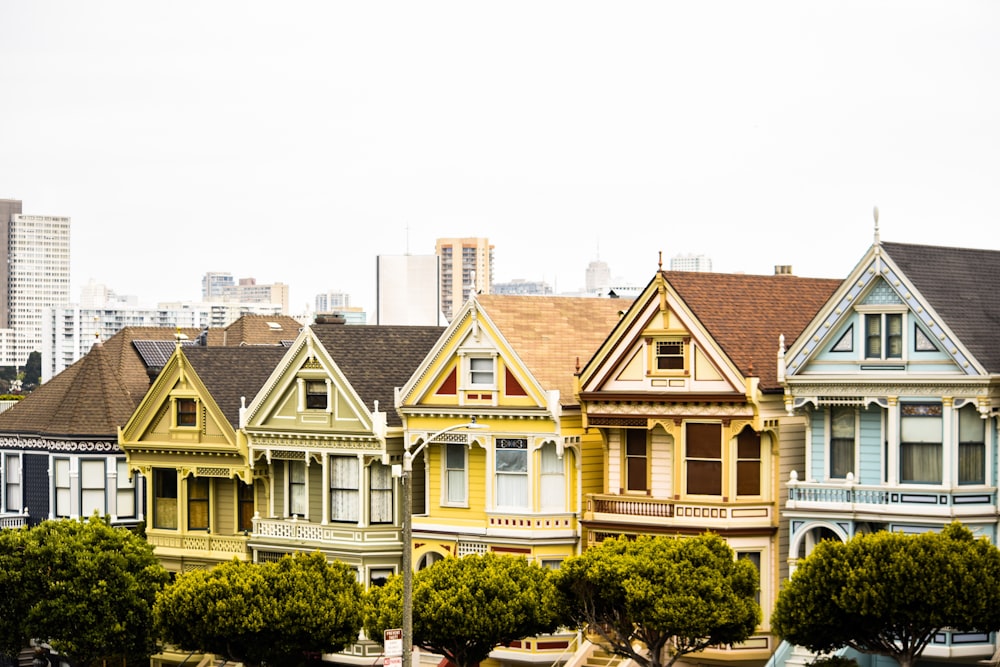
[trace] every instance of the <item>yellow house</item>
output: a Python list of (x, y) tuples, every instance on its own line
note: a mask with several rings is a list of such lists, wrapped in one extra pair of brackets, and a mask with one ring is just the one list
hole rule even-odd
[(699, 654), (691, 659), (762, 665), (775, 649), (778, 639), (769, 633), (770, 610), (781, 578), (786, 575), (787, 530), (779, 532), (783, 492), (779, 486), (781, 453), (797, 452), (804, 446), (804, 420), (787, 416), (777, 370), (783, 338), (793, 341), (838, 285), (840, 281), (802, 278), (781, 272), (769, 276), (658, 271), (598, 352), (586, 364), (578, 378), (585, 425), (603, 434), (606, 479), (601, 492), (588, 492), (583, 517), (585, 542), (589, 545), (623, 534), (691, 535), (711, 531), (724, 537), (739, 557), (752, 560), (760, 570), (763, 626), (743, 645), (720, 647)]
[[(413, 377), (397, 393), (396, 405), (404, 421), (408, 451), (419, 451), (413, 462), (412, 558), (417, 570), (445, 557), (488, 552), (520, 555), (553, 568), (580, 549), (580, 502), (584, 494), (599, 493), (603, 487), (603, 446), (599, 432), (584, 429), (579, 403), (574, 394), (575, 373), (601, 344), (630, 302), (614, 299), (526, 296), (476, 295), (461, 309)], [(493, 652), (494, 659), (525, 659), (525, 652), (561, 652), (567, 643), (547, 638), (527, 641)], [(474, 419), (479, 430), (460, 428)]]
[(263, 483), (256, 481), (249, 461), (246, 437), (240, 427), (241, 414), (281, 359), (286, 349), (279, 345), (258, 345), (235, 347), (209, 347), (178, 344), (125, 426), (119, 429), (118, 442), (127, 458), (130, 469), (139, 471), (146, 480), (147, 538), (166, 569), (177, 572), (206, 567), (235, 558), (248, 559), (248, 541), (259, 494), (266, 492)]

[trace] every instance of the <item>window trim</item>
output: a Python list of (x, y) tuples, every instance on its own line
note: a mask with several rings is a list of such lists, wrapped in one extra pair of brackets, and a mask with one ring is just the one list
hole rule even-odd
[[(440, 503), (442, 507), (454, 507), (469, 508), (469, 445), (462, 443), (442, 443), (440, 450), (442, 475), (441, 496)], [(461, 474), (463, 488), (461, 500), (451, 500), (450, 472)], [(460, 450), (462, 457), (462, 467), (449, 468), (449, 451), (455, 452)]]
[[(719, 499), (728, 498), (730, 495), (725, 485), (726, 448), (731, 440), (722, 438), (726, 430), (721, 422), (715, 421), (685, 420), (682, 424), (684, 444), (683, 454), (684, 474), (684, 493), (686, 497), (711, 498)], [(688, 428), (695, 425), (713, 426), (718, 428), (719, 440), (718, 457), (699, 456), (695, 457), (690, 455), (690, 442)], [(710, 463), (717, 461), (719, 470), (719, 493), (698, 493), (690, 491), (691, 485), (690, 464), (697, 461)]]
[[(621, 488), (623, 494), (632, 495), (649, 495), (651, 491), (651, 445), (648, 429), (622, 429), (622, 471)], [(630, 487), (631, 476), (630, 471), (632, 459), (637, 460), (642, 459), (644, 477), (643, 488), (634, 488)], [(632, 455), (629, 451), (630, 434), (637, 438), (641, 437), (643, 441), (644, 451), (641, 455), (637, 453)]]
[[(305, 378), (303, 384), (305, 410), (328, 411), (330, 404), (330, 397), (329, 384), (326, 379), (313, 379)], [(310, 389), (317, 389), (317, 385), (322, 385), (322, 391), (310, 391)]]
[[(529, 454), (528, 439), (524, 437), (494, 438), (494, 489), (495, 507), (502, 510), (521, 511), (526, 511), (530, 509), (532, 492), (530, 487), (531, 479), (531, 466)], [(524, 479), (524, 491), (523, 504), (501, 504), (500, 494), (501, 478), (507, 477)], [(524, 463), (524, 471), (500, 471), (497, 464), (498, 454), (502, 451), (508, 452), (513, 451), (521, 453)]]
[[(945, 448), (943, 427), (944, 421), (944, 407), (942, 403), (930, 401), (931, 402), (901, 402), (899, 409), (899, 438), (897, 446), (899, 483), (905, 485), (909, 484), (925, 486), (939, 486), (944, 483), (944, 463), (943, 459)], [(921, 444), (936, 445), (938, 456), (938, 476), (937, 480), (903, 479), (903, 471), (904, 463), (903, 450), (905, 446)], [(940, 435), (937, 442), (911, 441), (904, 440), (904, 423), (906, 419), (918, 420), (924, 418), (935, 418), (939, 421)], [(936, 409), (937, 414), (919, 414), (915, 411), (922, 410), (932, 411)], [(905, 414), (907, 409), (914, 410), (912, 414)]]
[[(202, 477), (190, 475), (185, 479), (186, 503), (186, 523), (188, 531), (201, 531), (210, 532), (212, 523), (211, 518), (211, 508), (212, 488), (211, 479), (207, 477)], [(202, 509), (204, 516), (204, 525), (192, 525), (192, 508)], [(197, 487), (203, 487), (204, 497), (194, 497), (192, 491)]]
[[(287, 480), (285, 485), (287, 497), (287, 516), (304, 518), (308, 509), (308, 467), (305, 460), (288, 460), (285, 467)], [(302, 501), (303, 505), (301, 512), (296, 512), (295, 502), (293, 491), (299, 485), (302, 489)], [(302, 481), (293, 481), (292, 468), (297, 464), (301, 464), (302, 468)]]
[[(662, 376), (686, 376), (690, 374), (692, 348), (690, 336), (665, 335), (648, 337), (645, 339), (647, 350), (647, 366), (649, 375)], [(680, 345), (680, 354), (660, 354), (660, 345)], [(661, 368), (660, 359), (666, 360), (675, 359), (680, 359), (680, 368)]]
[[(907, 331), (907, 310), (906, 306), (890, 307), (880, 305), (876, 307), (858, 307), (857, 311), (861, 316), (861, 359), (868, 362), (876, 361), (893, 362), (898, 363), (908, 358), (907, 351), (908, 340)], [(878, 335), (879, 347), (878, 354), (872, 354), (869, 341), (874, 339), (874, 335), (869, 332), (869, 322), (874, 320), (878, 317), (879, 329)], [(898, 334), (890, 334), (889, 329), (889, 321), (891, 317), (899, 317), (899, 329)], [(889, 353), (891, 339), (899, 338), (899, 355), (894, 355)]]
[[(858, 466), (860, 414), (857, 408), (852, 405), (831, 405), (826, 416), (827, 437), (826, 442), (827, 447), (826, 456), (826, 475), (829, 480), (847, 480), (847, 474), (852, 473), (857, 480), (858, 474)], [(851, 436), (851, 468), (842, 475), (835, 475), (833, 470), (834, 440), (846, 440), (846, 438), (834, 438), (834, 411), (850, 412), (853, 419), (853, 432)]]
[[(179, 524), (178, 508), (179, 504), (179, 486), (177, 476), (177, 470), (173, 468), (155, 467), (152, 471), (153, 527), (157, 529), (170, 530), (178, 530)], [(174, 500), (172, 525), (165, 524), (158, 502), (159, 499)], [(170, 481), (172, 477), (173, 495), (159, 495), (164, 483)]]
[[(201, 416), (200, 403), (196, 397), (188, 396), (178, 396), (173, 398), (173, 428), (188, 430), (195, 430), (201, 427)], [(182, 410), (182, 407), (190, 405), (192, 410)], [(193, 417), (193, 423), (188, 423), (188, 416)], [(185, 418), (182, 423), (182, 414)]]
[[(498, 370), (497, 357), (495, 354), (470, 354), (465, 357), (465, 373), (464, 373), (467, 389), (474, 390), (496, 390)], [(489, 362), (490, 368), (488, 371), (484, 368), (473, 368), (478, 364), (475, 362)], [(489, 382), (477, 382), (476, 380), (481, 376), (485, 377), (488, 373)]]

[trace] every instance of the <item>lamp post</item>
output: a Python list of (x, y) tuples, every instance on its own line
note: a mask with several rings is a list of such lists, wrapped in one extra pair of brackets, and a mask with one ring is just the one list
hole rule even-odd
[(411, 480), (413, 459), (429, 444), (444, 434), (461, 429), (487, 429), (489, 426), (477, 424), (474, 416), (470, 422), (450, 426), (428, 435), (414, 450), (404, 449), (401, 480), (404, 488), (402, 521), (403, 525), (403, 552), (402, 556), (403, 580), (403, 609), (402, 632), (403, 646), (402, 667), (411, 667), (413, 642), (412, 627), (413, 600), (412, 595), (413, 578), (412, 557), (412, 485)]

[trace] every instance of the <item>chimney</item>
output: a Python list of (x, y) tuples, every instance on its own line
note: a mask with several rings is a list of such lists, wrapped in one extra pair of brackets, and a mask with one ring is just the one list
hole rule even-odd
[(346, 324), (346, 317), (340, 313), (315, 313), (314, 324)]
[(775, 265), (774, 270), (774, 275), (793, 275), (792, 269), (792, 265)]

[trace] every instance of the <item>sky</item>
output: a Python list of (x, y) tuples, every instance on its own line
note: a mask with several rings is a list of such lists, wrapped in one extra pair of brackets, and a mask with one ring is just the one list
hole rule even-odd
[(146, 303), (200, 299), (201, 277), (210, 270), (288, 284), (293, 315), (312, 308), (315, 293), (337, 289), (373, 314), (377, 255), (432, 254), (437, 237), (487, 237), (495, 247), (495, 281), (543, 280), (562, 293), (583, 288), (587, 263), (600, 258), (620, 282), (646, 285), (662, 260), (681, 254), (707, 254), (715, 271), (769, 274), (780, 264), (803, 276), (844, 278), (872, 244), (876, 205), (882, 240), (1000, 250), (1000, 3), (989, 1), (738, 2), (434, 1), (341, 2), (0, 0), (0, 198), (21, 199), (25, 214), (71, 217), (71, 299), (89, 279)]

